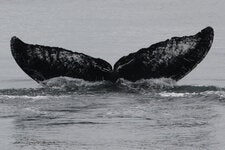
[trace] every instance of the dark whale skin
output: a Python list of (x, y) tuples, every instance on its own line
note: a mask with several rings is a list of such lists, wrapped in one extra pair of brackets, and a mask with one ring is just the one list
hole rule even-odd
[(99, 58), (95, 58), (81, 53), (75, 52), (61, 48), (38, 45), (28, 44), (16, 37), (12, 37), (10, 42), (12, 55), (17, 63), (23, 71), (36, 81), (39, 82), (56, 77), (63, 76), (82, 79), (89, 81), (100, 81), (105, 80), (114, 82), (119, 78), (123, 78), (130, 81), (136, 81), (141, 79), (160, 78), (170, 78), (177, 81), (181, 79), (197, 66), (204, 58), (210, 49), (213, 42), (214, 35), (214, 31), (212, 27), (207, 27), (195, 35), (179, 37), (173, 37), (165, 41), (154, 44), (147, 48), (143, 48), (136, 52), (120, 58), (115, 64), (113, 69), (109, 63)]
[(189, 36), (177, 37), (173, 37), (165, 41), (154, 44), (147, 48), (144, 48), (136, 52), (123, 57), (117, 61), (117, 62), (114, 66), (114, 70), (118, 75), (119, 78), (124, 78), (131, 81), (136, 81), (140, 79), (159, 78), (170, 78), (177, 81), (181, 79), (196, 67), (204, 58), (210, 49), (213, 42), (214, 35), (214, 31), (212, 27), (207, 27), (200, 32), (195, 35)]
[(111, 65), (107, 62), (101, 59), (92, 57), (81, 53), (73, 52), (69, 50), (66, 50), (62, 48), (37, 45), (27, 44), (22, 41), (16, 37), (12, 37), (11, 42), (11, 51), (14, 58), (21, 69), (33, 79), (38, 82), (46, 80), (52, 78), (62, 76), (84, 79), (84, 80), (91, 81), (112, 80), (111, 77), (112, 73), (112, 69)]

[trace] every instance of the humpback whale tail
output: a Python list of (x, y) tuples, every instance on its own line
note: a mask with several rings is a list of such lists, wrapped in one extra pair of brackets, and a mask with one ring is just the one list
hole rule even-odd
[(95, 81), (108, 80), (114, 82), (119, 78), (123, 78), (132, 81), (136, 81), (140, 79), (159, 78), (170, 78), (176, 80), (178, 80), (182, 78), (197, 66), (201, 62), (208, 52), (213, 42), (214, 32), (211, 27), (207, 27), (195, 35), (179, 37), (173, 37), (165, 41), (154, 44), (147, 48), (143, 48), (136, 52), (123, 57), (116, 62), (113, 69), (109, 63), (99, 58), (95, 58), (81, 53), (75, 52), (61, 48), (37, 45), (27, 44), (16, 37), (12, 37), (11, 42), (11, 51), (14, 58), (17, 63), (25, 73), (29, 75), (33, 79), (38, 82), (56, 77), (64, 76), (83, 79), (89, 81)]

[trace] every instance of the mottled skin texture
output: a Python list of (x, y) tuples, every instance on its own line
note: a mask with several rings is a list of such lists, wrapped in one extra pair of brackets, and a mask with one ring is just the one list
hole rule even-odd
[(55, 77), (64, 76), (83, 79), (90, 81), (95, 81), (108, 80), (114, 82), (119, 78), (123, 78), (132, 81), (136, 81), (141, 79), (158, 78), (171, 78), (175, 80), (178, 80), (182, 78), (197, 66), (201, 62), (208, 52), (213, 42), (214, 32), (211, 27), (207, 27), (197, 34), (192, 36), (174, 37), (165, 41), (154, 44), (147, 48), (144, 48), (136, 52), (123, 57), (116, 62), (113, 69), (109, 63), (101, 59), (92, 57), (84, 54), (70, 51), (62, 48), (28, 44), (25, 43), (16, 37), (11, 38), (11, 48), (12, 54), (18, 64), (26, 74), (28, 74), (33, 79), (38, 82)]
[(17, 63), (22, 69), (28, 75), (37, 82), (56, 77), (63, 76), (71, 77), (75, 78), (79, 78), (90, 81), (111, 80), (112, 70), (111, 65), (102, 59), (94, 58), (84, 54), (75, 52), (56, 47), (49, 47), (45, 46), (37, 45), (26, 44), (16, 37), (11, 38), (11, 48), (12, 54), (15, 59)]
[(178, 37), (174, 37), (165, 41), (154, 44), (147, 48), (144, 48), (135, 53), (132, 53), (127, 56), (122, 57), (114, 66), (114, 71), (117, 73), (119, 78), (124, 78), (131, 81), (135, 81), (140, 79), (159, 78), (170, 78), (176, 80), (176, 81), (182, 78), (186, 75), (198, 65), (201, 62), (208, 52), (212, 44), (214, 35), (214, 31), (211, 27), (207, 27), (200, 32), (195, 35), (191, 36)]

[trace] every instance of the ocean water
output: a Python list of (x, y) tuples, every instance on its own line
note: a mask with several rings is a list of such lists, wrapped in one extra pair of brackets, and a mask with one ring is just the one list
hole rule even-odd
[[(143, 149), (160, 150), (166, 149), (171, 150), (179, 149), (184, 150), (221, 150), (225, 149), (225, 128), (225, 62), (224, 58), (225, 54), (225, 24), (224, 13), (225, 1), (217, 0), (191, 0), (187, 1), (173, 0), (97, 0), (93, 1), (89, 0), (63, 0), (0, 0), (0, 104), (0, 150), (34, 150), (38, 149), (47, 150), (139, 150)], [(177, 83), (169, 79), (157, 79), (141, 80), (134, 83), (121, 79), (114, 84), (105, 81), (101, 82), (91, 82), (65, 77), (56, 78), (45, 81), (45, 85), (39, 85), (31, 79), (19, 68), (11, 55), (9, 43), (11, 37), (15, 35), (28, 43), (35, 43), (44, 45), (61, 47), (104, 59), (113, 64), (121, 57), (142, 48), (174, 36), (193, 35), (207, 26), (212, 26), (215, 31), (215, 37), (211, 50), (203, 61), (190, 73)]]

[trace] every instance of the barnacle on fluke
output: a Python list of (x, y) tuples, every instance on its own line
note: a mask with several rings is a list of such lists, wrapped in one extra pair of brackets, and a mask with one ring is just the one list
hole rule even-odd
[(201, 62), (208, 52), (212, 44), (214, 35), (213, 28), (207, 27), (198, 33), (192, 36), (174, 37), (165, 41), (154, 44), (147, 48), (143, 48), (136, 52), (123, 57), (115, 63), (114, 68), (107, 62), (101, 59), (92, 57), (84, 54), (63, 49), (63, 48), (43, 46), (39, 45), (26, 44), (17, 37), (12, 37), (11, 42), (11, 51), (14, 58), (23, 71), (33, 79), (38, 82), (55, 77), (64, 76), (82, 79), (89, 81), (95, 81), (108, 80), (114, 82), (119, 78), (123, 78), (132, 81), (136, 81), (141, 79), (160, 78), (170, 78), (176, 80), (178, 80), (182, 78), (197, 66)]

